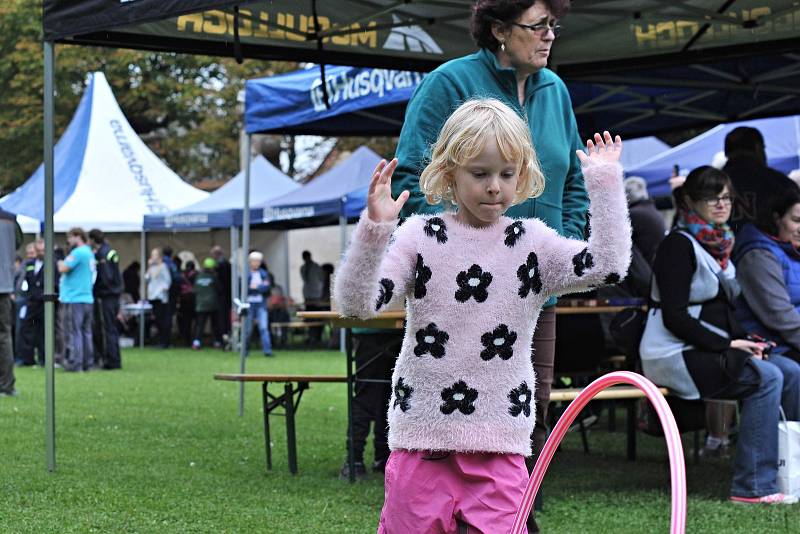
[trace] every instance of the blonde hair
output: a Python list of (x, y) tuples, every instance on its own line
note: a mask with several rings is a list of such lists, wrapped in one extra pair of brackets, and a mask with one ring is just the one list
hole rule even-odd
[(533, 145), (529, 129), (524, 120), (506, 105), (495, 99), (487, 98), (468, 100), (458, 107), (444, 124), (437, 140), (432, 146), (430, 161), (420, 176), (420, 188), (430, 204), (447, 203), (455, 204), (452, 182), (452, 176), (457, 167), (463, 166), (479, 155), (488, 140), (496, 141), (503, 159), (517, 163), (519, 174), (515, 197), (511, 204), (518, 204), (530, 198), (540, 196), (544, 189), (544, 178)]

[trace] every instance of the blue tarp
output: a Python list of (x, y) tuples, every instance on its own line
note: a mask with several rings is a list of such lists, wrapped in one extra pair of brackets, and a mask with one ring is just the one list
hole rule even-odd
[[(145, 230), (164, 230), (218, 228), (224, 228), (242, 224), (245, 171), (241, 171), (212, 194), (197, 203), (169, 213), (144, 217), (144, 226)], [(262, 204), (268, 201), (300, 188), (300, 185), (271, 164), (261, 155), (251, 161), (250, 205)]]
[(365, 206), (368, 187), (373, 171), (382, 158), (368, 148), (362, 146), (344, 161), (297, 190), (270, 201), (260, 206), (253, 206), (256, 211), (254, 222), (261, 221), (269, 226), (286, 228), (337, 223), (342, 213), (349, 220), (358, 217)]
[(398, 135), (404, 118), (406, 103), (423, 77), (422, 73), (392, 70), (333, 66), (326, 67), (326, 85), (329, 96), (330, 109), (326, 108), (323, 97), (320, 68), (315, 67), (282, 75), (249, 80), (245, 84), (245, 128), (247, 133), (272, 133), (335, 136), (355, 135), (360, 136), (389, 136)]
[(682, 173), (690, 171), (698, 166), (710, 164), (716, 155), (724, 150), (724, 140), (727, 134), (736, 127), (747, 126), (759, 129), (765, 140), (768, 164), (772, 167), (785, 173), (800, 167), (800, 116), (792, 116), (739, 122), (719, 125), (696, 137), (663, 153), (626, 170), (626, 174), (640, 176), (646, 179), (651, 196), (666, 196), (670, 194), (668, 180), (672, 173), (673, 166), (678, 165)]

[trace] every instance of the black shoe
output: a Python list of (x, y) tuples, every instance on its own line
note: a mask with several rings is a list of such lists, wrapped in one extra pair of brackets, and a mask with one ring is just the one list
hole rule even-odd
[(381, 460), (377, 460), (373, 462), (372, 467), (372, 472), (375, 473), (385, 473), (385, 469), (387, 461), (387, 459), (383, 459)]
[[(362, 480), (366, 478), (366, 472), (365, 463), (357, 461), (354, 463), (355, 475), (355, 480)], [(348, 461), (345, 461), (340, 471), (339, 475), (339, 479), (344, 480), (349, 480), (350, 476), (350, 471)]]

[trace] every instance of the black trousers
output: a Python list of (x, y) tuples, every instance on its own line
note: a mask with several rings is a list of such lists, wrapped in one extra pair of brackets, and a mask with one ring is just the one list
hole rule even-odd
[[(371, 425), (373, 427), (374, 461), (385, 461), (389, 457), (387, 416), (391, 394), (391, 375), (402, 344), (402, 332), (355, 334), (353, 337), (356, 368), (356, 379), (352, 418), (354, 439), (353, 448), (356, 461), (363, 462), (364, 452)], [(359, 380), (382, 380), (385, 382), (359, 382)]]
[(150, 301), (153, 308), (153, 312), (158, 333), (158, 341), (161, 346), (165, 348), (169, 346), (171, 337), (172, 319), (170, 312), (168, 303), (157, 300)]
[(21, 334), (18, 345), (19, 351), (17, 355), (22, 361), (23, 365), (35, 365), (38, 360), (39, 365), (44, 366), (45, 355), (44, 350), (44, 302), (37, 300), (28, 300), (26, 304), (27, 308), (25, 317), (22, 321), (20, 334)]
[(210, 320), (212, 329), (214, 342), (221, 342), (222, 338), (222, 332), (220, 327), (218, 310), (205, 312), (196, 312), (196, 328), (194, 334), (194, 340), (202, 341), (207, 320)]
[(119, 296), (115, 295), (95, 297), (94, 310), (94, 324), (93, 333), (95, 365), (107, 369), (116, 369), (121, 368), (121, 359), (119, 345), (119, 334), (116, 317), (119, 311)]

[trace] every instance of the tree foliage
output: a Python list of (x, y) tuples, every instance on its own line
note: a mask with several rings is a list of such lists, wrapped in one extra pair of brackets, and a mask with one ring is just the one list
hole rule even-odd
[[(60, 136), (74, 113), (91, 71), (103, 71), (112, 87), (123, 111), (136, 131), (173, 170), (190, 182), (206, 178), (220, 179), (235, 174), (239, 168), (239, 136), (241, 128), (241, 109), (237, 97), (246, 79), (292, 70), (297, 66), (292, 63), (247, 61), (240, 66), (234, 60), (198, 56), (104, 48), (80, 47), (58, 44), (56, 48), (56, 137)], [(43, 70), (41, 0), (7, 0), (0, 4), (0, 103), (0, 155), (0, 189), (6, 193), (25, 181), (42, 161), (43, 129)]]

